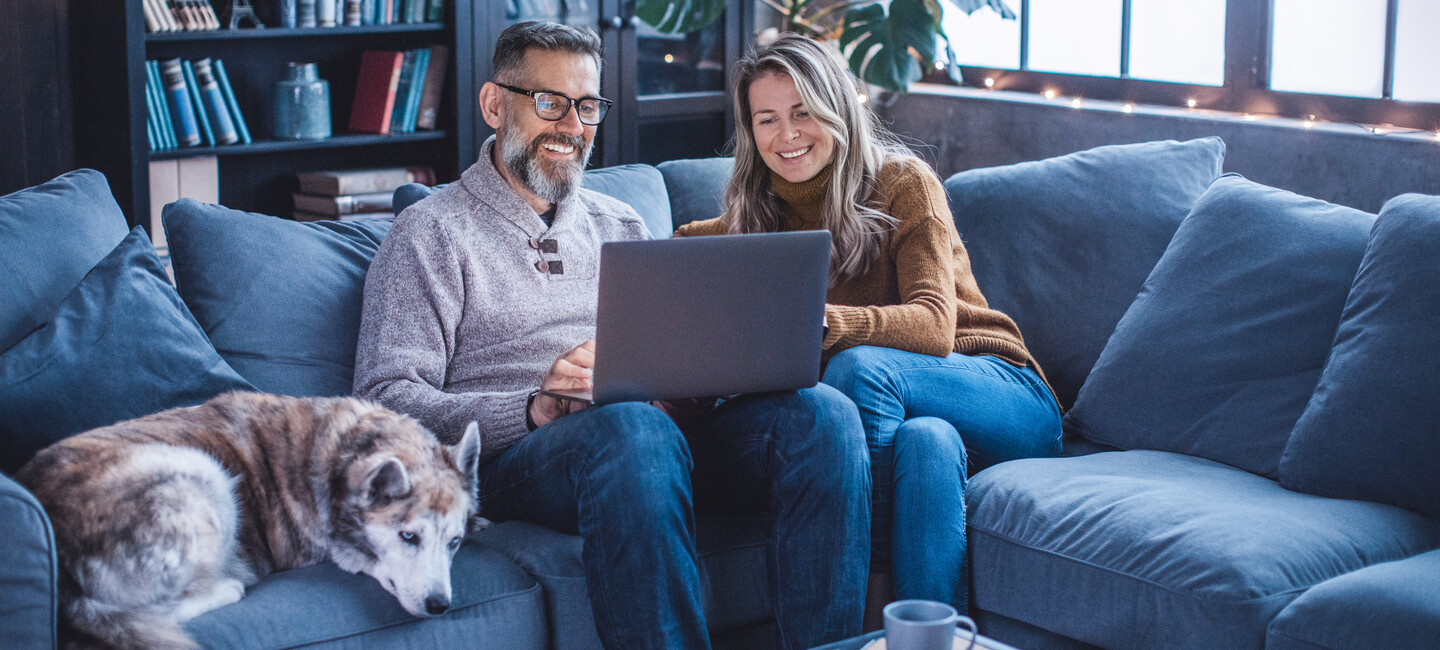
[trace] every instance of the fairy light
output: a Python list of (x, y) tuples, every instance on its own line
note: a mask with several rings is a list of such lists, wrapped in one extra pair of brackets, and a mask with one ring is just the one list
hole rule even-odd
[(1043, 94), (1046, 99), (1053, 99), (1057, 96), (1057, 92), (1053, 89), (1046, 89)]
[(936, 70), (942, 70), (946, 67), (943, 61), (937, 61), (933, 64)]
[(1133, 103), (1127, 103), (1122, 106), (1121, 110), (1125, 113), (1133, 113), (1135, 107)]
[(869, 102), (869, 97), (867, 93), (862, 92), (857, 94), (857, 98), (859, 102), (863, 104)]
[(1198, 105), (1198, 101), (1194, 98), (1190, 98), (1186, 100), (1186, 106), (1193, 109)]
[(1440, 142), (1440, 131), (1435, 132), (1435, 138), (1437, 142)]
[(1248, 121), (1255, 121), (1257, 118), (1253, 115), (1249, 113), (1245, 113), (1242, 117), (1243, 120)]
[(1303, 120), (1302, 124), (1305, 129), (1311, 129), (1314, 125), (1313, 119), (1308, 119), (1304, 121)]
[(663, 56), (665, 63), (669, 64), (674, 62), (674, 58), (673, 54), (668, 54), (668, 53)]
[(995, 84), (995, 78), (986, 77), (983, 83), (986, 88), (993, 88)]
[(1070, 102), (1070, 106), (1074, 109), (1080, 109), (1082, 105), (1082, 100), (1079, 98), (1075, 98)]

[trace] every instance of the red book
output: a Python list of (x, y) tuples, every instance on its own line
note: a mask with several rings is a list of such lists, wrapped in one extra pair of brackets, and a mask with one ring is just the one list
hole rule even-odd
[(390, 132), (391, 117), (396, 104), (396, 95), (404, 54), (398, 51), (365, 51), (362, 56), (349, 125), (350, 131), (385, 134)]

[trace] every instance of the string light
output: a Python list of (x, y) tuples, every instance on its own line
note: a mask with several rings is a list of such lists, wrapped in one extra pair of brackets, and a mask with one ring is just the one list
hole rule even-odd
[(868, 103), (869, 98), (868, 94), (862, 92), (857, 95), (858, 102), (862, 103)]
[(1247, 113), (1242, 116), (1242, 120), (1249, 121), (1254, 121), (1258, 118), (1251, 114)]
[(995, 84), (994, 78), (988, 77), (984, 79), (984, 86), (987, 88), (993, 88)]
[(1193, 109), (1198, 105), (1198, 101), (1194, 98), (1190, 98), (1186, 100), (1186, 106)]
[(1135, 107), (1133, 103), (1127, 103), (1122, 106), (1121, 110), (1125, 113), (1133, 113)]
[(1070, 106), (1075, 109), (1079, 109), (1082, 105), (1082, 100), (1079, 98), (1075, 98), (1070, 102)]
[(1302, 124), (1305, 129), (1311, 129), (1314, 125), (1313, 119), (1308, 119), (1304, 121), (1303, 120)]
[(1440, 131), (1437, 131), (1435, 134), (1435, 139), (1438, 141), (1440, 141)]
[(938, 70), (942, 70), (946, 67), (945, 66), (944, 62), (940, 61), (937, 60), (934, 65), (935, 69)]
[(674, 58), (673, 54), (668, 54), (668, 53), (663, 56), (665, 63), (669, 64), (674, 62)]
[(1043, 94), (1046, 99), (1053, 99), (1057, 96), (1057, 92), (1053, 89), (1046, 89)]

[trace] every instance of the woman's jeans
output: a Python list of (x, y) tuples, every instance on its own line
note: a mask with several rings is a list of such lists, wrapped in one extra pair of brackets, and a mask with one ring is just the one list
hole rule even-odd
[(1049, 389), (1035, 372), (992, 356), (968, 356), (955, 353), (943, 358), (880, 347), (861, 346), (840, 352), (830, 360), (823, 381), (851, 398), (858, 406), (871, 456), (873, 506), (871, 572), (891, 572), (897, 599), (921, 598), (951, 603), (963, 613), (968, 609), (964, 490), (968, 474), (1000, 462), (1020, 458), (1054, 456), (1060, 452), (1061, 426), (1059, 409)]
[(622, 403), (584, 409), (540, 427), (480, 468), (480, 514), (498, 521), (518, 518), (581, 537), (590, 603), (602, 642), (609, 648), (709, 648), (692, 512), (732, 514), (767, 512), (773, 527), (767, 550), (768, 582), (782, 648), (808, 648), (859, 634), (868, 569), (870, 474), (862, 430), (853, 404), (831, 387), (820, 385), (810, 389), (742, 396), (725, 402), (681, 428), (656, 407), (641, 403)]

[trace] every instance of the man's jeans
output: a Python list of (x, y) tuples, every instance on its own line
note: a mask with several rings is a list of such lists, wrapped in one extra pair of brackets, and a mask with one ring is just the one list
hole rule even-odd
[(589, 596), (599, 634), (608, 648), (709, 648), (695, 545), (693, 513), (768, 513), (773, 526), (767, 554), (768, 575), (782, 648), (806, 648), (859, 634), (868, 569), (870, 475), (863, 433), (854, 405), (834, 389), (821, 385), (805, 390), (741, 396), (726, 401), (681, 429), (659, 409), (644, 403), (623, 403), (583, 409), (541, 427), (480, 469), (480, 513), (493, 520), (522, 519), (581, 537)]
[(967, 476), (993, 464), (1019, 458), (1054, 456), (1060, 452), (1061, 425), (1059, 409), (1049, 389), (1034, 371), (1015, 366), (993, 356), (968, 356), (956, 353), (938, 357), (879, 347), (859, 346), (838, 353), (828, 364), (823, 380), (852, 399), (859, 409), (870, 451), (873, 493), (871, 571), (892, 572), (897, 599), (919, 598), (951, 603), (963, 613), (968, 607), (964, 490)]

